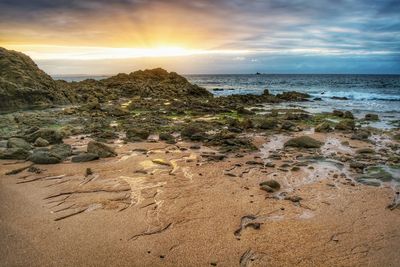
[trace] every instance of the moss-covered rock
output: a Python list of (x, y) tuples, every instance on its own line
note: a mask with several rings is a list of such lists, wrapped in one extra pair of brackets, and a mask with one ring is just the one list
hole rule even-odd
[(336, 130), (347, 131), (353, 131), (355, 128), (355, 121), (351, 119), (344, 119), (340, 121), (335, 127)]
[(98, 142), (94, 141), (90, 141), (88, 144), (87, 148), (87, 152), (93, 154), (97, 154), (100, 158), (104, 158), (117, 156), (117, 154), (113, 148), (108, 146), (105, 144)]
[(286, 147), (290, 147), (309, 148), (320, 148), (323, 144), (323, 143), (308, 136), (301, 136), (299, 137), (293, 138), (287, 141), (284, 145)]
[(331, 132), (335, 129), (332, 128), (330, 123), (326, 121), (323, 122), (319, 124), (315, 127), (315, 132), (322, 132), (324, 133)]

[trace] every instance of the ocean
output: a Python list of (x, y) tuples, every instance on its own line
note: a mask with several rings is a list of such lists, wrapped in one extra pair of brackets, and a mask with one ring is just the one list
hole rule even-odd
[[(233, 94), (262, 94), (265, 89), (268, 89), (270, 93), (275, 94), (281, 93), (287, 91), (295, 91), (304, 92), (310, 94), (314, 100), (308, 102), (294, 103), (286, 103), (278, 105), (270, 105), (266, 104), (266, 107), (288, 108), (286, 107), (303, 109), (311, 113), (330, 112), (335, 109), (352, 111), (356, 117), (362, 118), (366, 113), (374, 113), (380, 115), (381, 121), (372, 123), (371, 126), (382, 128), (387, 128), (400, 127), (399, 123), (400, 119), (400, 75), (328, 75), (276, 74), (246, 75), (184, 75), (191, 82), (207, 89), (217, 96), (221, 96)], [(78, 81), (88, 78), (105, 78), (106, 76), (89, 77), (80, 76), (78, 77), (61, 77), (68, 81)], [(336, 97), (345, 98), (348, 100), (332, 99)]]

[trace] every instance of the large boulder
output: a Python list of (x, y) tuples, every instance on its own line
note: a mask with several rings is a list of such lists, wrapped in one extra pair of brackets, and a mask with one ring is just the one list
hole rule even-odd
[(97, 154), (100, 158), (104, 158), (117, 156), (117, 154), (114, 149), (110, 147), (105, 144), (99, 142), (93, 141), (88, 142), (87, 151), (88, 153)]
[(37, 150), (27, 159), (36, 164), (56, 164), (61, 162), (63, 160), (54, 154), (49, 151), (41, 150)]
[(0, 148), (0, 159), (10, 159), (21, 160), (25, 160), (30, 154), (30, 152), (29, 151), (22, 148), (5, 148), (7, 149), (2, 148), (1, 150)]
[(30, 150), (32, 148), (30, 144), (22, 138), (13, 137), (8, 139), (7, 147), (12, 148), (21, 148), (25, 150)]
[(290, 147), (309, 148), (320, 148), (323, 144), (323, 143), (308, 136), (301, 136), (299, 137), (293, 138), (287, 141), (284, 145), (286, 147)]
[(54, 129), (42, 128), (44, 129), (40, 129), (26, 136), (26, 139), (30, 142), (32, 143), (36, 141), (39, 137), (44, 139), (50, 143), (48, 144), (57, 144), (62, 143), (62, 136), (60, 132)]
[(63, 160), (72, 155), (72, 149), (71, 145), (67, 144), (56, 144), (51, 147), (49, 151), (54, 155), (55, 155), (59, 158)]

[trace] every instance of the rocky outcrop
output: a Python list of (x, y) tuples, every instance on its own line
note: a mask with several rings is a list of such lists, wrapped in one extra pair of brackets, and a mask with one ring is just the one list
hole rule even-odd
[(70, 103), (69, 97), (71, 94), (68, 90), (58, 87), (55, 81), (48, 75), (44, 71), (40, 70), (30, 57), (22, 53), (5, 49), (0, 47), (0, 110), (14, 109), (32, 106), (45, 106), (51, 104), (65, 104)]
[(103, 102), (124, 97), (132, 97), (136, 96), (168, 99), (180, 97), (212, 97), (211, 93), (205, 89), (190, 83), (183, 77), (174, 72), (168, 72), (160, 68), (150, 70), (138, 71), (127, 74), (119, 74), (103, 80), (99, 80), (90, 79), (78, 82), (55, 81), (37, 66), (31, 58), (22, 53), (0, 48), (0, 110), (9, 110), (35, 106), (59, 105), (73, 103), (87, 103), (95, 101)]
[(76, 93), (80, 102), (87, 102), (89, 98), (94, 97), (102, 102), (121, 97), (131, 98), (135, 96), (149, 98), (166, 99), (200, 97), (212, 97), (212, 94), (207, 90), (196, 85), (191, 84), (187, 79), (174, 72), (169, 72), (160, 68), (148, 70), (141, 70), (127, 74), (122, 73), (106, 79), (98, 80), (89, 79), (79, 82), (65, 83), (67, 82), (59, 82), (60, 86), (68, 87)]

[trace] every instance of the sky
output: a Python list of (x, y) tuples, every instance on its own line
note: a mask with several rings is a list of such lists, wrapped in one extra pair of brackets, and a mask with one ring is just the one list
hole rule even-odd
[(0, 46), (26, 53), (45, 71), (53, 75), (104, 75), (133, 71), (139, 69), (160, 67), (183, 74), (240, 73), (337, 73), (400, 74), (400, 0), (200, 0), (12, 0), (0, 0)]

